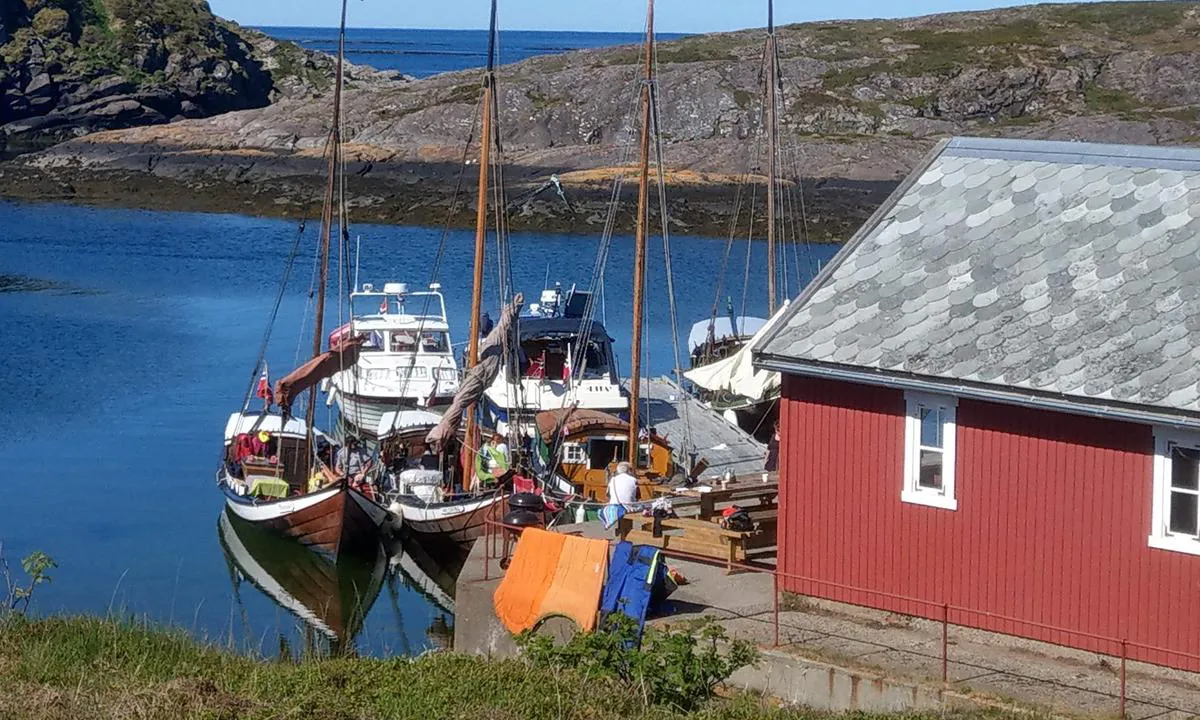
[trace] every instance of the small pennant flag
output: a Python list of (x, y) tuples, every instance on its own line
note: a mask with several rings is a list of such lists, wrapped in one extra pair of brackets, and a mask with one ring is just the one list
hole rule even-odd
[(263, 371), (258, 381), (256, 393), (257, 397), (262, 398), (269, 406), (273, 401), (273, 395), (270, 384), (269, 377), (269, 370), (265, 365)]

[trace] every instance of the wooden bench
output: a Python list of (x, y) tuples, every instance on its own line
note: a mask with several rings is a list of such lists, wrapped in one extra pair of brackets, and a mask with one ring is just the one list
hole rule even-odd
[(622, 518), (619, 527), (619, 535), (622, 540), (726, 561), (727, 573), (733, 571), (733, 563), (746, 562), (748, 550), (764, 546), (762, 541), (769, 540), (766, 545), (774, 544), (773, 528), (769, 537), (760, 529), (749, 531), (732, 531), (721, 528), (716, 522), (694, 518), (665, 518), (661, 520), (662, 535), (658, 537), (653, 536), (654, 518), (638, 515), (632, 515)]

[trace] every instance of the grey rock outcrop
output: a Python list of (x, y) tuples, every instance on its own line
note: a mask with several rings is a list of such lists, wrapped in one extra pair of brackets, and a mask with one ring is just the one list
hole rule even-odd
[[(1200, 111), (1200, 2), (1129, 2), (1034, 6), (889, 21), (821, 22), (781, 28), (778, 37), (783, 81), (780, 123), (787, 177), (808, 193), (806, 211), (815, 233), (838, 237), (865, 217), (940, 137), (953, 134), (1179, 144), (1200, 142), (1195, 126)], [(239, 29), (226, 55), (255, 59), (273, 81), (262, 106), (204, 118), (237, 103), (220, 89), (237, 86), (245, 63), (212, 58), (209, 65), (174, 66), (169, 52), (165, 63), (185, 101), (169, 106), (116, 83), (108, 93), (82, 86), (71, 93), (91, 117), (111, 115), (128, 124), (158, 123), (180, 116), (192, 119), (75, 139), (21, 160), (19, 167), (80, 188), (83, 174), (121, 178), (139, 187), (148, 180), (169, 181), (189, 195), (262, 194), (257, 212), (297, 212), (310, 206), (329, 123), (328, 98), (317, 97), (332, 77), (331, 60)], [(499, 108), (509, 180), (517, 193), (541, 186), (552, 172), (578, 194), (594, 191), (629, 161), (639, 75), (639, 47), (626, 46), (535, 58), (499, 69)], [(481, 77), (477, 71), (450, 73), (415, 82), (361, 68), (349, 68), (345, 123), (356, 213), (381, 219), (444, 216), (462, 167), (462, 149), (474, 132)], [(674, 197), (692, 205), (683, 217), (705, 202), (731, 213), (736, 186), (761, 169), (762, 30), (688, 37), (660, 44), (658, 90), (664, 157)], [(47, 58), (27, 63), (20, 84), (25, 103), (65, 97), (45, 82), (62, 84)], [(163, 62), (158, 51), (145, 53), (146, 62)], [(57, 121), (59, 106), (43, 116)], [(147, 108), (141, 116), (128, 99)]]
[[(201, 0), (0, 0), (0, 147), (6, 139), (10, 150), (40, 148), (93, 132), (165, 123), (175, 119), (207, 117), (236, 110), (263, 107), (282, 96), (309, 95), (326, 89), (333, 62), (327, 57), (215, 18)], [(383, 75), (355, 68), (361, 80), (384, 80)]]

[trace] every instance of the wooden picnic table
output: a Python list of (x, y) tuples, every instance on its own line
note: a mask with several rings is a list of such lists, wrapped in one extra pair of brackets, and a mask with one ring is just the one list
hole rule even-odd
[(665, 497), (680, 497), (697, 499), (699, 503), (699, 518), (706, 521), (715, 517), (717, 505), (742, 500), (757, 499), (759, 508), (775, 508), (779, 490), (778, 480), (764, 483), (759, 480), (733, 482), (723, 489), (718, 486), (706, 491), (702, 491), (695, 488), (679, 488), (659, 485), (653, 488), (654, 494)]
[(663, 518), (658, 521), (662, 533), (657, 537), (653, 536), (655, 518), (643, 515), (626, 515), (619, 523), (619, 534), (622, 539), (635, 543), (702, 556), (724, 561), (728, 572), (732, 572), (734, 563), (746, 562), (749, 551), (776, 545), (778, 509), (774, 504), (752, 507), (747, 510), (755, 524), (754, 530), (745, 531), (730, 530), (721, 526), (719, 517), (712, 513), (707, 517)]

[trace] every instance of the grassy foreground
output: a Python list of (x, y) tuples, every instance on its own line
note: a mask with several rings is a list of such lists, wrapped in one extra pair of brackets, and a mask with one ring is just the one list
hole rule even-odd
[(777, 709), (755, 697), (716, 702), (699, 712), (684, 716), (664, 707), (647, 705), (634, 689), (569, 671), (538, 670), (521, 660), (493, 661), (451, 653), (428, 655), (414, 660), (332, 659), (293, 663), (260, 661), (199, 644), (182, 633), (93, 618), (55, 618), (30, 621), (18, 616), (0, 623), (0, 718), (41, 720), (243, 718), (326, 720), (401, 718), (541, 719), (706, 718), (713, 720), (796, 720), (821, 717), (814, 713)]

